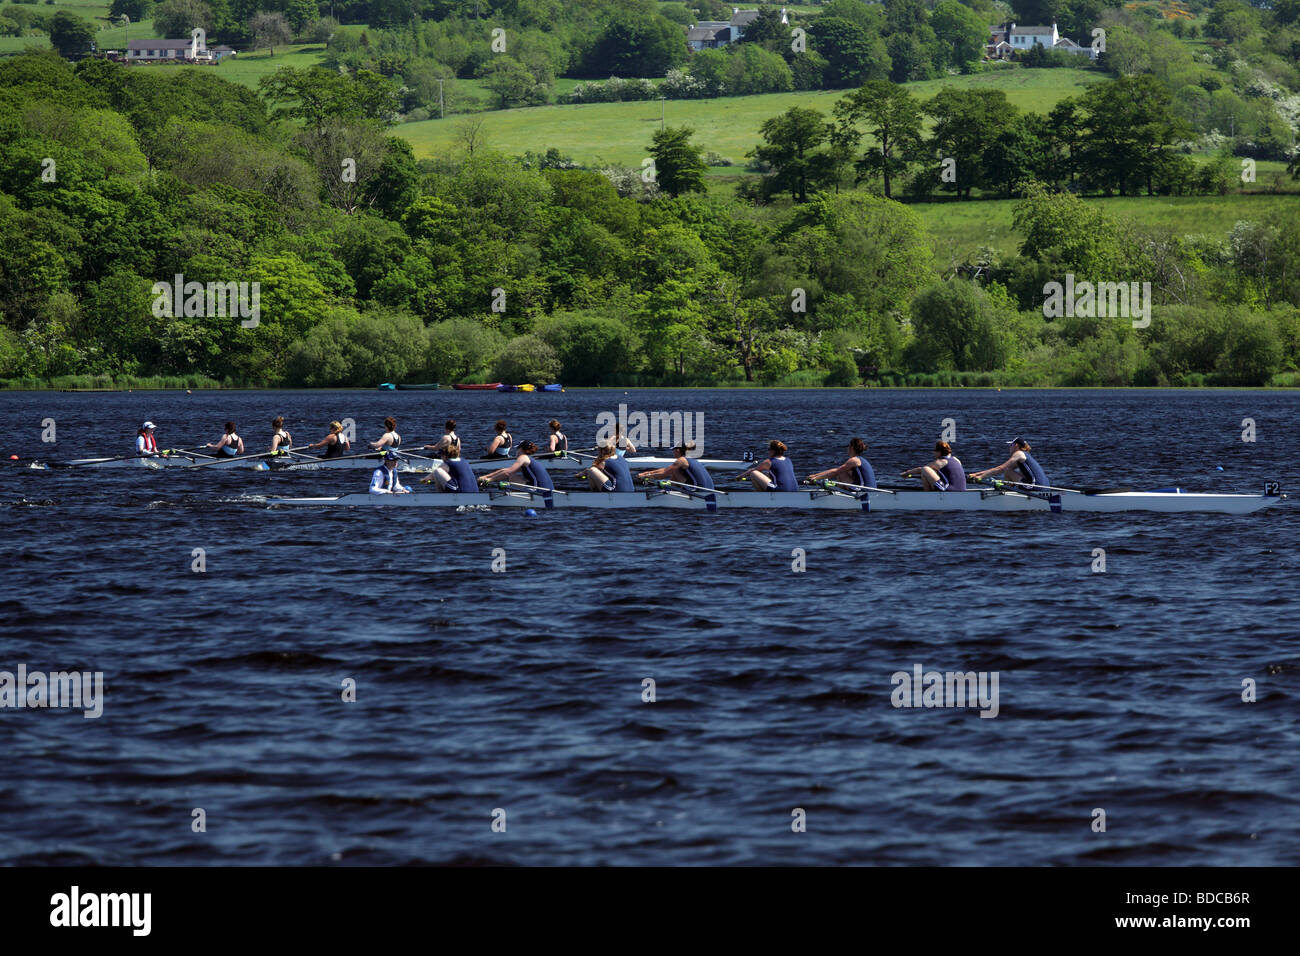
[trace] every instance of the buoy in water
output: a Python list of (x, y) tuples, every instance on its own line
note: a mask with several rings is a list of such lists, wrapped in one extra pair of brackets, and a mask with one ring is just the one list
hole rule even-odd
[(524, 514), (530, 517), (534, 517), (538, 514), (535, 509), (530, 508), (525, 510)]

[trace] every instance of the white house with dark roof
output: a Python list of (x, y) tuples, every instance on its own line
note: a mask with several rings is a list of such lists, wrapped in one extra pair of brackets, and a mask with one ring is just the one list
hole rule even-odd
[[(703, 21), (689, 26), (686, 31), (688, 47), (693, 51), (721, 47), (740, 40), (748, 26), (754, 22), (760, 14), (759, 9), (743, 10), (733, 7), (733, 12), (729, 21)], [(789, 24), (788, 13), (784, 7), (780, 12), (782, 24)]]
[(129, 62), (138, 63), (173, 61), (200, 62), (218, 62), (228, 56), (235, 56), (237, 51), (225, 45), (209, 47), (195, 39), (145, 39), (128, 41), (127, 58)]
[(1035, 46), (1096, 58), (1096, 53), (1091, 46), (1081, 46), (1070, 38), (1060, 36), (1055, 21), (1049, 26), (1020, 26), (1012, 22), (992, 30), (986, 49), (986, 57), (994, 59), (1010, 59), (1013, 54), (1026, 52)]

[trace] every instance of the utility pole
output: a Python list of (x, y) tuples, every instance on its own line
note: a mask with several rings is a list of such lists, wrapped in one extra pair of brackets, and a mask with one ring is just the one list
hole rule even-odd
[(661, 96), (659, 97), (661, 104), (661, 132), (664, 128), (664, 113), (666, 97)]

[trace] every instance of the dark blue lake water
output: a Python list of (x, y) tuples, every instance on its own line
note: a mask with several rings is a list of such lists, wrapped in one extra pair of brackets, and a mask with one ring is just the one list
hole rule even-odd
[[(369, 864), (477, 862), (536, 864), (1300, 864), (1300, 598), (1296, 591), (1300, 510), (1293, 502), (1249, 516), (604, 511), (452, 513), (438, 509), (266, 510), (263, 497), (364, 491), (369, 471), (269, 474), (244, 471), (35, 470), (0, 467), (0, 671), (103, 671), (103, 716), (53, 709), (0, 709), (0, 862), (17, 863), (182, 864)], [(1279, 392), (663, 391), (499, 395), (467, 393), (0, 393), (0, 454), (57, 459), (129, 452), (140, 420), (154, 419), (164, 448), (215, 440), (228, 417), (260, 448), (280, 413), (299, 443), (323, 437), (328, 420), (353, 416), (361, 439), (377, 439), (385, 414), (395, 414), (408, 446), (436, 438), (449, 414), (471, 448), (486, 442), (495, 418), (507, 417), (517, 438), (541, 439), (554, 416), (585, 446), (601, 410), (704, 411), (707, 454), (733, 458), (782, 437), (801, 473), (839, 463), (847, 438), (861, 433), (882, 476), (925, 462), (945, 417), (956, 421), (955, 449), (969, 468), (999, 463), (1010, 438), (1024, 433), (1054, 482), (1255, 492), (1269, 479), (1300, 486), (1295, 429), (1300, 395)], [(894, 708), (891, 674), (923, 670), (998, 672), (999, 710), (992, 720), (971, 708)], [(57, 445), (40, 443), (45, 418), (56, 422)], [(1093, 573), (1093, 549), (1106, 549), (1107, 572)], [(191, 571), (194, 548), (206, 549), (206, 572)], [(1242, 442), (1242, 419), (1256, 421), (1257, 441)], [(806, 551), (807, 572), (792, 572), (792, 550)], [(794, 809), (806, 811), (807, 832), (791, 832)], [(1256, 703), (1241, 701), (1245, 679), (1257, 682)], [(506, 572), (491, 570), (495, 548), (506, 549)], [(356, 702), (341, 701), (344, 680), (356, 681)], [(206, 832), (192, 832), (194, 809), (206, 812)], [(644, 679), (655, 681), (656, 702), (642, 702)], [(1094, 809), (1106, 811), (1106, 832), (1093, 832)], [(495, 809), (505, 810), (505, 833), (491, 829)]]

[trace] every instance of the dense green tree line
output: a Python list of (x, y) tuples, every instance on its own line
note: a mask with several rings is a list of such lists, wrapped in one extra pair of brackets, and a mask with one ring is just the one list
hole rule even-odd
[[(984, 262), (978, 282), (938, 271), (929, 237), (912, 208), (860, 189), (818, 190), (815, 157), (790, 144), (793, 204), (756, 205), (699, 194), (699, 148), (689, 130), (667, 129), (650, 141), (661, 189), (624, 196), (603, 173), (511, 158), (479, 145), (418, 163), (391, 131), (393, 92), (378, 76), (281, 69), (253, 92), (203, 72), (138, 70), (90, 59), (73, 66), (52, 54), (27, 54), (0, 65), (0, 378), (46, 378), (64, 374), (195, 375), (248, 384), (365, 385), (393, 379), (563, 381), (571, 384), (725, 382), (848, 384), (914, 375), (979, 376), (1004, 383), (1257, 382), (1296, 368), (1300, 293), (1300, 216), (1239, 223), (1229, 236), (1178, 236), (1112, 219), (1099, 206), (1041, 184), (1022, 187), (1015, 226), (1025, 242), (1012, 260)], [(1092, 281), (1152, 283), (1154, 318), (1146, 329), (1115, 318), (1045, 316), (1045, 287), (1069, 272)], [(173, 306), (153, 288), (178, 276), (195, 283), (256, 283), (261, 292), (258, 322)], [(876, 88), (849, 96), (846, 119)]]

